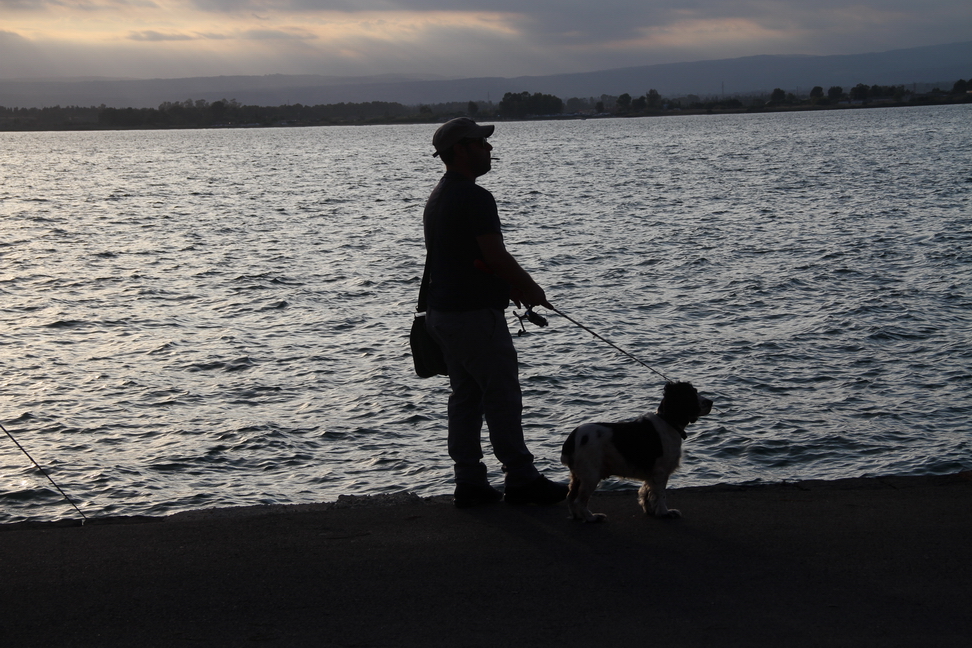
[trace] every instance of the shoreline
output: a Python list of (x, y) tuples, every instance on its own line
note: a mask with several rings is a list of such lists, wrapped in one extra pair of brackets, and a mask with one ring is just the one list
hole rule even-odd
[[(509, 118), (488, 114), (476, 115), (481, 120), (496, 123), (543, 121), (577, 121), (611, 119), (632, 119), (689, 116), (749, 115), (781, 113), (862, 110), (887, 108), (955, 106), (972, 103), (972, 98), (964, 96), (956, 98), (946, 94), (909, 101), (896, 101), (878, 100), (867, 102), (843, 102), (832, 104), (790, 104), (734, 107), (716, 106), (705, 108), (685, 108), (651, 111), (590, 114), (570, 113), (555, 115), (533, 115)], [(10, 119), (0, 119), (0, 133), (39, 132), (93, 132), (179, 130), (232, 130), (354, 126), (438, 125), (453, 117), (464, 116), (458, 112), (431, 116), (417, 115), (399, 118), (367, 118), (342, 120), (310, 121), (287, 119), (275, 119), (265, 122), (173, 124), (103, 125), (97, 122), (68, 122), (39, 125), (35, 123), (26, 124)], [(50, 108), (22, 108), (22, 112), (42, 111)], [(89, 108), (75, 107), (81, 110), (102, 110), (93, 106)], [(146, 110), (129, 108), (113, 110)], [(270, 105), (260, 109), (273, 110)]]
[[(54, 520), (26, 520), (15, 522), (0, 523), (0, 533), (12, 531), (110, 525), (192, 521), (216, 521), (225, 519), (308, 513), (355, 508), (380, 507), (422, 503), (451, 505), (452, 495), (419, 496), (409, 490), (392, 493), (369, 495), (340, 495), (333, 501), (285, 504), (264, 504), (214, 507), (181, 511), (165, 515), (117, 515), (87, 518), (67, 517)], [(922, 485), (938, 485), (964, 481), (972, 482), (972, 469), (944, 475), (892, 475), (774, 482), (733, 484), (725, 483), (667, 489), (670, 496), (675, 497), (682, 493), (693, 494), (755, 491), (760, 490), (839, 490), (885, 488), (906, 488)], [(640, 482), (631, 481), (631, 488), (595, 491), (593, 502), (599, 497), (608, 496), (613, 497), (636, 496)]]
[(566, 506), (522, 507), (500, 503), (476, 509), (455, 509), (448, 496), (347, 498), (328, 504), (215, 509), (142, 520), (111, 518), (81, 526), (0, 528), (0, 611), (0, 644), (14, 646), (237, 646), (254, 644), (288, 646), (559, 646), (624, 645), (772, 647), (966, 645), (972, 633), (970, 538), (972, 534), (972, 470), (939, 477), (883, 477), (757, 485), (672, 489), (668, 501), (684, 513), (680, 520), (645, 518), (630, 491), (597, 492), (592, 500), (592, 510), (609, 514), (606, 524), (587, 524), (567, 519)]

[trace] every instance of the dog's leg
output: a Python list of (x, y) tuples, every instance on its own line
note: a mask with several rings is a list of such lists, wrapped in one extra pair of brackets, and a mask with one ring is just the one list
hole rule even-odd
[(599, 484), (599, 480), (595, 474), (592, 480), (591, 475), (581, 476), (575, 470), (571, 470), (571, 477), (568, 496), (567, 497), (568, 507), (571, 519), (582, 519), (586, 522), (600, 522), (606, 519), (606, 515), (593, 513), (588, 509), (589, 500)]
[(607, 519), (607, 515), (602, 513), (595, 513), (591, 512), (588, 506), (590, 498), (596, 488), (596, 482), (595, 487), (585, 491), (578, 499), (578, 506), (577, 508), (583, 517), (584, 521), (588, 523), (596, 523), (605, 521)]
[(647, 481), (639, 488), (639, 502), (646, 514), (652, 516), (672, 519), (681, 517), (680, 511), (676, 509), (671, 509), (667, 508), (666, 493), (667, 479), (665, 480), (657, 480)]
[(582, 519), (583, 517), (578, 505), (577, 500), (580, 488), (580, 480), (574, 471), (571, 470), (570, 475), (569, 488), (567, 498), (568, 511), (569, 511), (571, 519)]
[(654, 503), (649, 483), (646, 480), (639, 489), (638, 496), (638, 500), (646, 515), (654, 515)]

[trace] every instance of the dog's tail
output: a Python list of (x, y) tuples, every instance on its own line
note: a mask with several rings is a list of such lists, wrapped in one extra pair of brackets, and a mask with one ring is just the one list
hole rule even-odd
[(577, 429), (574, 429), (565, 441), (562, 447), (562, 451), (560, 459), (561, 463), (571, 468), (573, 467), (573, 462), (576, 444)]

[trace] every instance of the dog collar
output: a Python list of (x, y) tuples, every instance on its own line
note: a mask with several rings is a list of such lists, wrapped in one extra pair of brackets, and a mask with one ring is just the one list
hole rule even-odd
[(653, 418), (662, 423), (671, 429), (675, 430), (680, 436), (683, 440), (687, 440), (687, 435), (684, 428), (679, 428), (671, 424), (666, 420), (661, 415), (656, 412), (655, 414), (650, 414)]

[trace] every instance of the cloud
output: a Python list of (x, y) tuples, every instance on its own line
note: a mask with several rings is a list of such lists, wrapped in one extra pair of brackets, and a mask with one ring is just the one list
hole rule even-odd
[(315, 34), (296, 28), (289, 29), (251, 29), (230, 33), (224, 33), (202, 32), (189, 34), (185, 33), (162, 33), (151, 30), (129, 33), (127, 39), (134, 41), (147, 42), (213, 40), (247, 40), (262, 41), (285, 40), (313, 40), (317, 38)]
[[(51, 73), (102, 74), (104, 66), (128, 76), (163, 76), (278, 73), (342, 75), (394, 73), (426, 73), (453, 76), (510, 76), (593, 70), (651, 64), (768, 54), (851, 54), (968, 40), (967, 26), (972, 23), (972, 5), (966, 0), (878, 0), (818, 0), (811, 5), (802, 0), (651, 0), (431, 0), (2, 0), (5, 30), (23, 41), (0, 40), (0, 76), (34, 74), (52, 61)], [(6, 51), (30, 46), (35, 59), (9, 59)]]
[(186, 34), (178, 33), (167, 33), (165, 34), (151, 30), (137, 32), (131, 32), (128, 36), (129, 40), (154, 42), (163, 41), (182, 41), (195, 40), (197, 37)]
[(315, 34), (302, 30), (292, 28), (286, 30), (264, 29), (255, 29), (247, 30), (240, 35), (240, 38), (247, 40), (313, 40), (318, 38)]
[(20, 43), (27, 43), (28, 41), (22, 36), (14, 32), (4, 30), (0, 30), (0, 43), (11, 43), (15, 44)]
[(617, 66), (766, 54), (807, 54), (856, 53), (968, 39), (967, 27), (972, 21), (972, 5), (961, 0), (928, 0), (919, 7), (903, 0), (860, 0), (852, 5), (843, 0), (820, 0), (809, 5), (802, 0), (599, 0), (595, 3), (588, 0), (493, 0), (487, 4), (465, 0), (329, 0), (195, 0), (228, 11), (242, 5), (283, 12), (303, 13), (313, 20), (339, 10), (348, 16), (391, 15), (407, 13), (434, 29), (432, 15), (482, 16), (484, 6), (503, 23), (503, 36), (496, 30), (470, 29), (463, 39), (450, 43), (454, 56), (465, 60), (470, 39), (496, 38), (495, 47), (509, 47), (505, 34), (516, 33), (523, 66), (556, 66), (559, 59), (563, 68)]
[(159, 8), (158, 4), (152, 0), (0, 0), (0, 7), (12, 10), (27, 12), (49, 9), (61, 12), (111, 12), (130, 7), (142, 7)]

